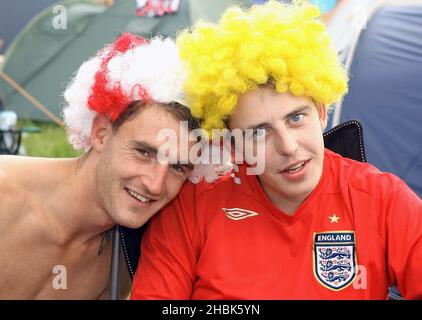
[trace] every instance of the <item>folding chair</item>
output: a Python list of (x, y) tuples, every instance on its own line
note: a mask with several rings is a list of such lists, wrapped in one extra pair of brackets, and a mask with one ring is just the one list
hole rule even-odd
[(14, 155), (18, 153), (21, 142), (22, 131), (18, 130), (10, 129), (8, 130), (0, 130), (0, 154), (5, 154)]
[(11, 111), (4, 111), (0, 104), (0, 154), (6, 154), (13, 155), (18, 154), (22, 139), (22, 135), (24, 132), (33, 133), (41, 131), (37, 128), (24, 128), (20, 130), (16, 129), (17, 116), (15, 112)]

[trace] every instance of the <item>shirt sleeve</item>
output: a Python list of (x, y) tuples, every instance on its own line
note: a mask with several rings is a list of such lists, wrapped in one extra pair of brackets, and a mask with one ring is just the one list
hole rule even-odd
[(401, 180), (395, 177), (392, 186), (389, 197), (384, 199), (386, 208), (386, 224), (388, 269), (391, 283), (397, 286), (398, 290), (405, 299), (422, 299), (422, 200)]
[(192, 195), (193, 187), (189, 186), (183, 190), (177, 197), (158, 214), (153, 217), (142, 239), (141, 248), (141, 255), (133, 283), (131, 295), (131, 299), (176, 299), (181, 300), (190, 299), (195, 278), (195, 267), (200, 248), (196, 245), (198, 237), (195, 219), (194, 205), (195, 199)]

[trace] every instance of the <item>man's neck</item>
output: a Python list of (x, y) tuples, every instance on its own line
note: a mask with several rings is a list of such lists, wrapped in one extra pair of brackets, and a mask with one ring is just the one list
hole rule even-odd
[(270, 197), (271, 202), (279, 209), (284, 213), (289, 216), (293, 216), (296, 212), (297, 210), (303, 202), (304, 201), (296, 200), (291, 200), (278, 198), (272, 198)]
[(267, 196), (270, 201), (279, 209), (284, 213), (289, 216), (293, 216), (297, 210), (307, 198), (310, 195), (304, 195), (301, 197), (289, 198), (282, 195), (276, 190), (268, 186), (263, 185), (258, 177), (258, 181), (262, 189)]

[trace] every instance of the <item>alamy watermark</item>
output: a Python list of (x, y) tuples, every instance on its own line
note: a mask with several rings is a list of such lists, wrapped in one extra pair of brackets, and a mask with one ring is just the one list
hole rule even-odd
[(52, 272), (53, 274), (57, 274), (53, 279), (52, 285), (55, 290), (67, 290), (67, 270), (65, 266), (61, 265), (56, 265), (55, 267), (54, 265)]
[(61, 5), (57, 5), (52, 8), (52, 12), (54, 16), (52, 22), (52, 27), (56, 30), (66, 30), (67, 28), (67, 10), (65, 6)]

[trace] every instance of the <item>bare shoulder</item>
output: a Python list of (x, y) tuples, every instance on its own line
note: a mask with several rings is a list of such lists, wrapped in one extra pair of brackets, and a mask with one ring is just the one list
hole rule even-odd
[(38, 183), (36, 184), (47, 182), (54, 179), (62, 168), (66, 166), (63, 165), (70, 159), (39, 158), (35, 157), (16, 156), (0, 155), (0, 188), (7, 189), (14, 186), (24, 188), (29, 186), (32, 187), (31, 183)]
[(9, 182), (0, 184), (0, 188), (6, 188), (12, 184), (20, 183), (21, 179), (19, 178), (27, 176), (28, 172), (32, 172), (32, 165), (39, 162), (38, 158), (33, 158), (20, 156), (0, 155), (0, 176), (1, 182)]
[[(0, 181), (3, 182), (13, 178), (13, 173), (12, 171), (15, 166), (16, 168), (16, 161), (20, 158), (16, 156), (1, 155), (0, 158)], [(4, 183), (0, 184), (0, 188), (4, 187)]]
[(24, 207), (28, 205), (31, 197), (42, 187), (44, 181), (49, 173), (51, 176), (51, 161), (54, 159), (47, 159), (18, 156), (12, 156), (0, 155), (0, 197), (2, 202), (0, 208), (0, 218), (4, 222), (18, 218), (19, 214), (25, 211)]
[(0, 158), (0, 196), (2, 203), (0, 207), (0, 218), (5, 222), (9, 220), (8, 217), (13, 216), (11, 213), (14, 213), (15, 211), (19, 211), (19, 204), (24, 202), (25, 196), (24, 197), (25, 191), (23, 188), (24, 185), (22, 179), (23, 171), (21, 167), (22, 162), (19, 156), (5, 156), (1, 155)]

